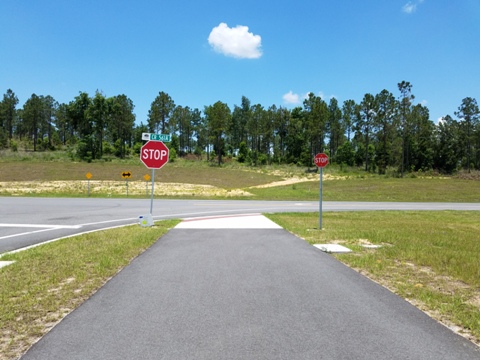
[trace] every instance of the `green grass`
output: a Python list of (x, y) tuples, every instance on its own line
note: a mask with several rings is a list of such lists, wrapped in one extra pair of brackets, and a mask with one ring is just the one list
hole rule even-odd
[[(132, 176), (128, 181), (143, 181), (146, 174), (151, 175), (151, 170), (146, 168), (138, 159), (138, 163), (125, 163), (107, 162), (91, 163), (59, 162), (5, 162), (1, 163), (0, 181), (87, 181), (86, 175), (89, 171), (92, 175), (91, 180), (106, 180), (123, 181), (122, 172), (131, 172)], [(247, 169), (210, 166), (203, 166), (199, 163), (183, 162), (167, 163), (162, 169), (155, 171), (156, 181), (161, 182), (200, 184), (207, 184), (228, 189), (237, 188), (243, 188), (280, 180), (281, 177)]]
[[(480, 187), (478, 179), (461, 179), (453, 177), (424, 177), (394, 178), (362, 173), (355, 169), (340, 171), (338, 167), (332, 166), (324, 171), (323, 190), (323, 200), (328, 201), (401, 201), (424, 202), (480, 202)], [(252, 194), (249, 198), (261, 200), (319, 200), (319, 176), (314, 177), (313, 181), (305, 181), (289, 185), (264, 188), (251, 188), (255, 186), (270, 183), (294, 176), (301, 179), (306, 176), (304, 168), (293, 166), (267, 166), (259, 168), (253, 168), (232, 162), (220, 167), (212, 166), (205, 162), (184, 160), (180, 159), (155, 172), (155, 183), (171, 183), (208, 185), (227, 190), (242, 189)], [(0, 182), (20, 183), (24, 181), (45, 182), (63, 181), (69, 182), (68, 186), (42, 191), (28, 196), (88, 197), (86, 175), (89, 171), (93, 175), (91, 181), (115, 181), (119, 186), (119, 191), (99, 190), (92, 186), (90, 197), (124, 197), (126, 192), (124, 188), (125, 180), (120, 175), (127, 170), (133, 174), (129, 180), (131, 184), (138, 184), (139, 190), (135, 193), (132, 186), (129, 197), (145, 197), (144, 175), (151, 175), (151, 170), (147, 169), (138, 159), (121, 162), (76, 163), (69, 161), (49, 161), (28, 159), (24, 161), (1, 161)], [(180, 196), (173, 193), (161, 197), (182, 198), (245, 198), (244, 196), (218, 195), (195, 193)], [(0, 183), (0, 195), (8, 196), (16, 193), (3, 190)], [(111, 190), (117, 188), (112, 185)]]
[[(478, 181), (449, 178), (406, 178), (353, 177), (346, 179), (335, 179), (323, 180), (323, 201), (389, 201), (428, 202), (480, 202), (480, 185)], [(294, 200), (319, 200), (319, 181), (309, 181), (280, 187), (249, 189), (258, 199)]]
[[(352, 249), (354, 253), (334, 255), (339, 260), (363, 273), (382, 284), (442, 321), (455, 323), (473, 336), (480, 344), (480, 243), (478, 235), (480, 231), (480, 212), (450, 211), (428, 212), (397, 211), (353, 212), (324, 213), (322, 221), (324, 227), (323, 231), (318, 230), (318, 213), (268, 214), (269, 218), (311, 243), (339, 243)], [(382, 245), (381, 248), (373, 250), (362, 247), (364, 243)]]
[(61, 240), (18, 253), (2, 256), (1, 261), (11, 260), (16, 262), (0, 270), (0, 335), (0, 353), (3, 359), (15, 359), (65, 315), (77, 307), (120, 270), (152, 244), (179, 221), (169, 220), (156, 223), (154, 227), (142, 228), (137, 225), (91, 233)]

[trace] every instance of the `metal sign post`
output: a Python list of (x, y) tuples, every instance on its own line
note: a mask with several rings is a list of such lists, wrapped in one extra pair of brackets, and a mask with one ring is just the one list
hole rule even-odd
[(145, 179), (146, 183), (146, 196), (148, 199), (148, 182), (151, 178), (151, 176), (147, 174), (145, 174), (143, 178)]
[(132, 174), (130, 171), (125, 171), (123, 172), (122, 173), (122, 178), (124, 178), (126, 183), (126, 195), (128, 198), (128, 179), (131, 178)]
[(152, 182), (151, 187), (151, 195), (150, 210), (150, 214), (151, 216), (153, 211), (153, 207), (154, 189), (154, 181), (155, 169), (152, 168), (152, 173), (151, 178)]
[(92, 175), (89, 171), (86, 175), (86, 176), (88, 183), (88, 197), (90, 197), (90, 180), (92, 176)]
[(152, 217), (153, 209), (154, 187), (154, 170), (162, 167), (168, 162), (169, 158), (169, 149), (162, 141), (150, 140), (142, 146), (141, 151), (140, 158), (141, 160), (147, 168), (152, 169), (152, 177), (151, 175), (152, 183), (151, 199), (150, 208), (150, 214)]
[(315, 156), (314, 161), (315, 165), (320, 168), (320, 174), (319, 205), (319, 230), (323, 230), (322, 221), (322, 215), (323, 210), (322, 206), (323, 200), (323, 191), (322, 187), (323, 179), (323, 167), (325, 167), (328, 163), (328, 157), (325, 153), (320, 153)]
[(323, 179), (323, 167), (321, 167), (320, 170), (320, 186), (319, 193), (320, 191), (319, 210), (319, 229), (321, 230), (323, 229), (322, 222), (322, 217), (323, 205), (322, 207), (323, 201), (323, 191), (322, 187)]

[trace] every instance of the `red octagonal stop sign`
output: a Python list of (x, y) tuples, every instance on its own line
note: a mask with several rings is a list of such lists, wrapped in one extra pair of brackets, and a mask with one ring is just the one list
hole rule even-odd
[(158, 169), (164, 166), (168, 162), (169, 156), (169, 150), (167, 146), (163, 142), (159, 141), (149, 141), (141, 147), (140, 158), (147, 168), (152, 169)]
[(315, 156), (314, 161), (316, 166), (320, 168), (321, 168), (325, 167), (328, 163), (328, 156), (324, 153), (320, 153), (316, 155)]

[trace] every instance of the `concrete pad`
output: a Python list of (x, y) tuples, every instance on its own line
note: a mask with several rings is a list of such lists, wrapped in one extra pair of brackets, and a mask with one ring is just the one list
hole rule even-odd
[(241, 214), (239, 215), (223, 216), (192, 218), (185, 219), (174, 228), (182, 229), (281, 229), (281, 227), (261, 214)]
[(314, 246), (323, 251), (329, 253), (345, 253), (352, 252), (352, 250), (348, 248), (338, 244), (314, 244)]
[(14, 263), (16, 261), (0, 261), (0, 268), (5, 267)]

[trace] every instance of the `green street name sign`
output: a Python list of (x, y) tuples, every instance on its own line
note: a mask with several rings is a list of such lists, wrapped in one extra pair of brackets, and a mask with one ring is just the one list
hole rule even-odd
[(142, 133), (142, 140), (150, 141), (150, 140), (154, 141), (171, 142), (171, 135), (169, 134), (162, 134), (146, 133)]

